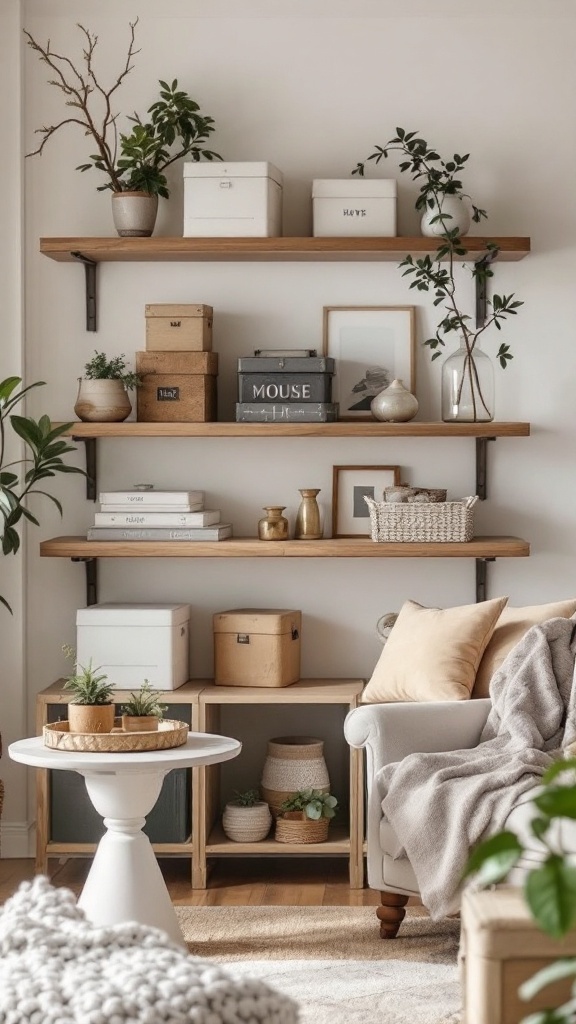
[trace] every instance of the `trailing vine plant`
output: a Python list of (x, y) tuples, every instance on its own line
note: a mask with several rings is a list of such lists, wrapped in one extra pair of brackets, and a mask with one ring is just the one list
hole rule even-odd
[[(462, 309), (456, 295), (455, 265), (469, 252), (457, 226), (451, 226), (452, 216), (443, 206), (444, 198), (448, 196), (470, 201), (472, 208), (472, 220), (476, 223), (487, 217), (486, 211), (473, 204), (463, 188), (461, 175), (470, 156), (457, 154), (447, 161), (416, 132), (397, 127), (395, 136), (383, 146), (376, 146), (365, 162), (358, 162), (352, 173), (363, 177), (368, 160), (378, 164), (391, 153), (399, 151), (405, 158), (399, 163), (400, 171), (409, 174), (420, 186), (415, 208), (424, 214), (428, 209), (433, 213), (429, 223), (442, 226), (434, 258), (429, 255), (418, 258), (408, 255), (398, 265), (404, 276), (411, 276), (410, 288), (434, 294), (434, 306), (443, 306), (443, 315), (433, 336), (423, 342), (432, 352), (432, 361), (440, 356), (449, 336), (454, 333), (463, 337), (466, 350), (462, 379), (459, 386), (458, 401), (467, 380), (470, 386), (475, 420), (481, 411), (477, 402), (488, 412), (482, 393), (473, 351), (481, 337), (492, 325), (499, 331), (506, 319), (517, 314), (518, 308), (524, 303), (511, 294), (495, 295), (487, 301), (489, 313), (482, 325), (474, 328), (471, 317)], [(490, 265), (500, 250), (496, 243), (488, 241), (486, 245), (487, 256), (470, 267), (472, 278), (483, 285), (494, 275)], [(504, 370), (513, 357), (508, 344), (501, 343), (495, 357)]]

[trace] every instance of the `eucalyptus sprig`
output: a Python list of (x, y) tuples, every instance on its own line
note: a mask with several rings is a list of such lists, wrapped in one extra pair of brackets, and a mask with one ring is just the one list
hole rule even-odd
[(315, 789), (305, 789), (297, 792), (282, 803), (279, 811), (302, 811), (306, 817), (312, 820), (318, 820), (322, 818), (334, 818), (338, 804), (336, 797)]

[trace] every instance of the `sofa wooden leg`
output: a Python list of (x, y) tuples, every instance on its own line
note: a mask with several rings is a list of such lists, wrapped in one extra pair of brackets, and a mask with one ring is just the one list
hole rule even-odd
[(380, 921), (380, 936), (384, 939), (394, 939), (397, 935), (401, 924), (405, 916), (405, 906), (408, 901), (408, 896), (389, 892), (380, 892), (381, 906), (378, 907), (376, 911), (377, 916)]

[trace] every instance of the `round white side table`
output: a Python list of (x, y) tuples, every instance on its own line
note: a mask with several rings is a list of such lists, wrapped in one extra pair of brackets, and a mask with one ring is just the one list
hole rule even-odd
[(242, 745), (237, 739), (204, 733), (189, 733), (186, 744), (173, 749), (132, 753), (89, 753), (58, 751), (45, 746), (40, 736), (14, 742), (7, 750), (13, 760), (36, 768), (75, 771), (83, 776), (91, 802), (103, 819), (107, 830), (100, 841), (78, 903), (92, 922), (103, 926), (132, 920), (163, 929), (175, 942), (184, 943), (175, 912), (148, 837), (142, 831), (145, 819), (157, 802), (165, 775), (173, 769), (209, 765), (232, 759), (239, 754)]

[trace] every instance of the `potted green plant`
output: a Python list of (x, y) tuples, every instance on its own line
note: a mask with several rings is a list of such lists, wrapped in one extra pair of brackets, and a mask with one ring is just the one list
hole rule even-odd
[(281, 804), (280, 811), (276, 821), (275, 839), (280, 842), (289, 843), (309, 843), (324, 842), (328, 837), (328, 830), (330, 821), (335, 815), (338, 804), (337, 799), (329, 793), (314, 789), (303, 789), (290, 796)]
[(121, 714), (123, 731), (153, 731), (157, 730), (164, 713), (168, 708), (160, 703), (161, 692), (151, 687), (149, 680), (145, 679), (143, 684), (137, 693), (131, 692), (129, 698), (122, 703)]
[[(456, 264), (468, 253), (464, 236), (471, 222), (465, 201), (471, 199), (464, 191), (460, 176), (470, 156), (457, 154), (445, 161), (418, 133), (396, 128), (396, 135), (383, 146), (377, 146), (366, 160), (378, 164), (393, 152), (400, 152), (405, 158), (400, 164), (400, 171), (410, 174), (421, 187), (414, 207), (423, 213), (422, 233), (437, 237), (438, 242), (434, 257), (428, 255), (417, 259), (409, 255), (398, 264), (404, 276), (411, 276), (410, 289), (433, 293), (435, 306), (443, 305), (443, 315), (433, 336), (423, 342), (432, 352), (432, 360), (439, 358), (448, 338), (459, 338), (459, 349), (445, 361), (442, 370), (442, 420), (464, 422), (490, 421), (494, 418), (493, 373), (491, 360), (480, 348), (486, 330), (493, 326), (499, 331), (507, 318), (515, 315), (522, 304), (513, 294), (494, 295), (488, 303), (489, 314), (481, 324), (474, 327), (470, 315), (464, 311), (457, 296)], [(489, 265), (498, 253), (498, 244), (487, 242), (487, 258), (474, 264), (471, 272), (474, 279), (483, 284), (494, 275)], [(495, 356), (504, 370), (512, 358), (509, 345), (501, 343)], [(473, 221), (477, 223), (487, 216), (487, 212), (471, 203)], [(351, 173), (364, 175), (365, 162), (359, 162)]]
[(236, 842), (256, 842), (265, 839), (269, 833), (272, 822), (272, 817), (268, 803), (261, 800), (259, 791), (256, 787), (242, 792), (234, 791), (234, 797), (225, 806), (222, 819), (222, 827), (227, 837)]
[(61, 647), (67, 657), (74, 662), (74, 671), (66, 678), (64, 689), (70, 691), (72, 696), (68, 704), (68, 714), (69, 732), (74, 733), (110, 733), (114, 727), (115, 704), (110, 700), (115, 687), (107, 681), (107, 676), (100, 672), (100, 668), (94, 668), (91, 659), (85, 667), (76, 663), (76, 651), (69, 645), (65, 644)]
[[(576, 759), (573, 746), (566, 758), (555, 761), (543, 776), (537, 793), (532, 800), (534, 816), (530, 824), (531, 832), (543, 846), (542, 859), (535, 864), (530, 855), (526, 860), (527, 869), (523, 886), (523, 895), (531, 916), (539, 928), (556, 939), (560, 939), (576, 926), (576, 868), (572, 856), (563, 852), (560, 839), (562, 819), (576, 820)], [(481, 843), (470, 856), (464, 877), (475, 876), (481, 886), (490, 886), (506, 880), (528, 849), (521, 837), (504, 829)], [(547, 986), (560, 980), (573, 978), (572, 999), (567, 1003), (530, 1015), (524, 1024), (574, 1024), (576, 1004), (576, 957), (569, 957), (549, 964), (520, 986), (519, 995), (527, 1001)]]
[[(46, 479), (61, 473), (85, 473), (79, 468), (67, 465), (63, 460), (63, 456), (77, 449), (62, 437), (73, 424), (67, 423), (54, 426), (47, 415), (42, 415), (37, 421), (31, 417), (15, 415), (13, 410), (31, 390), (45, 385), (41, 380), (23, 388), (21, 377), (12, 376), (0, 381), (0, 522), (2, 555), (16, 554), (20, 546), (19, 525), (24, 520), (38, 526), (39, 522), (28, 506), (28, 501), (31, 496), (39, 494), (49, 498), (62, 514), (62, 507), (59, 501), (44, 489)], [(25, 457), (8, 461), (9, 428), (25, 446)], [(0, 603), (10, 611), (10, 606), (5, 598), (0, 595)], [(37, 486), (41, 480), (43, 485), (41, 491)]]
[(125, 420), (133, 408), (127, 392), (140, 385), (141, 381), (137, 373), (127, 370), (124, 352), (116, 357), (108, 358), (106, 354), (95, 350), (94, 356), (85, 364), (83, 377), (79, 378), (79, 389), (74, 409), (80, 420), (91, 422), (117, 422)]
[(132, 69), (135, 47), (136, 20), (130, 26), (130, 39), (125, 63), (112, 85), (106, 89), (95, 75), (94, 58), (99, 38), (82, 25), (78, 26), (83, 35), (82, 65), (53, 50), (49, 41), (43, 46), (25, 29), (28, 44), (55, 75), (48, 83), (62, 91), (67, 108), (74, 108), (58, 124), (36, 129), (41, 138), (40, 145), (26, 156), (41, 154), (48, 140), (65, 125), (76, 124), (92, 139), (97, 151), (76, 168), (82, 172), (93, 169), (103, 172), (108, 179), (98, 190), (111, 190), (114, 222), (120, 236), (150, 236), (154, 229), (159, 197), (170, 197), (165, 170), (181, 158), (220, 160), (221, 156), (203, 145), (214, 130), (214, 119), (200, 113), (200, 106), (173, 80), (171, 84), (161, 80), (159, 97), (148, 109), (144, 120), (136, 113), (126, 119), (132, 126), (126, 133), (118, 130), (119, 113), (114, 108), (114, 95)]

